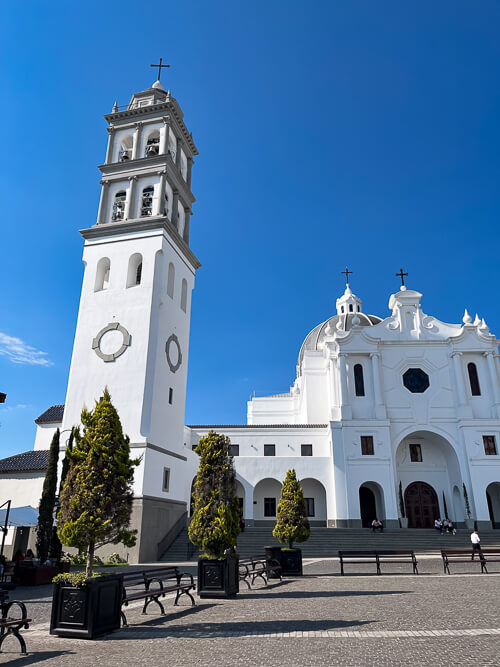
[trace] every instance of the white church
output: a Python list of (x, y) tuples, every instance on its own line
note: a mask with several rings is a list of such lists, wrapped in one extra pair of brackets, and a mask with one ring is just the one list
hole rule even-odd
[(300, 347), (293, 386), (283, 394), (254, 398), (247, 405), (247, 425), (184, 425), (191, 303), (198, 260), (190, 249), (190, 217), (195, 199), (191, 190), (191, 172), (197, 150), (176, 99), (158, 81), (150, 88), (133, 95), (128, 105), (105, 116), (109, 135), (105, 163), (100, 166), (102, 191), (96, 224), (82, 230), (84, 276), (65, 404), (51, 407), (37, 419), (35, 449), (0, 461), (0, 504), (11, 497), (14, 506), (38, 506), (51, 437), (57, 427), (61, 430), (61, 458), (72, 427), (79, 423), (82, 406), (92, 407), (107, 384), (135, 456), (143, 456), (135, 475), (132, 526), (139, 530), (138, 544), (128, 555), (133, 562), (154, 561), (161, 557), (189, 516), (192, 484), (199, 464), (193, 447), (211, 428), (231, 438), (239, 495), (247, 525), (273, 524), (285, 471), (294, 467), (302, 485), (311, 524), (333, 528), (367, 526), (376, 515), (389, 528), (425, 528), (446, 514), (461, 526), (467, 518), (465, 492), (470, 513), (480, 529), (500, 527), (500, 389), (497, 340), (480, 317), (472, 319), (466, 311), (461, 324), (448, 324), (423, 312), (420, 292), (406, 288), (402, 269), (400, 290), (389, 297), (389, 311), (378, 316), (364, 313), (361, 299), (351, 292), (347, 268), (345, 293), (336, 300), (336, 314), (313, 328)]

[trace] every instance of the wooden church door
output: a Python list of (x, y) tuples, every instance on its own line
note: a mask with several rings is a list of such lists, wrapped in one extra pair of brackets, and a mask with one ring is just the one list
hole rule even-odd
[(435, 491), (431, 486), (423, 482), (414, 482), (407, 487), (405, 491), (405, 506), (408, 523), (408, 528), (430, 528), (434, 527), (434, 520), (440, 516), (438, 499)]

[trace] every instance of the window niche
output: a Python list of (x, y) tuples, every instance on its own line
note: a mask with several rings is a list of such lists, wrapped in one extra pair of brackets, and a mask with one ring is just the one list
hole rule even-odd
[(151, 184), (142, 189), (141, 204), (141, 217), (147, 217), (152, 216), (153, 208), (153, 204), (154, 188)]
[(264, 498), (264, 517), (275, 517), (276, 515), (276, 498), (271, 498), (267, 497), (269, 498)]
[(169, 491), (170, 477), (170, 469), (164, 466), (163, 471), (162, 489), (165, 493)]
[(188, 287), (186, 279), (182, 279), (181, 294), (181, 299), (180, 306), (184, 313), (188, 312), (187, 311), (187, 299)]
[(125, 207), (126, 199), (126, 191), (120, 190), (115, 195), (113, 203), (112, 212), (112, 222), (123, 220), (124, 218)]
[(422, 462), (423, 460), (422, 453), (422, 449), (420, 444), (409, 444), (410, 460), (412, 462)]
[(139, 253), (135, 253), (130, 257), (129, 261), (127, 277), (127, 288), (133, 287), (141, 284), (142, 276), (142, 255)]
[(168, 268), (167, 289), (167, 293), (169, 297), (173, 299), (174, 294), (175, 278), (175, 269), (174, 265), (171, 261)]
[(373, 436), (361, 436), (361, 454), (364, 456), (374, 456), (374, 441)]
[(496, 439), (494, 435), (482, 435), (485, 455), (492, 456), (496, 456), (497, 452)]
[(301, 444), (301, 456), (313, 456), (312, 445), (313, 444)]
[(365, 395), (364, 377), (362, 364), (356, 363), (353, 370), (354, 372), (355, 396), (359, 397), (364, 397)]
[(275, 456), (275, 445), (273, 444), (264, 444), (264, 456)]
[(110, 267), (110, 259), (106, 257), (100, 259), (97, 265), (96, 276), (94, 288), (94, 292), (105, 290), (109, 287)]
[(480, 386), (476, 364), (472, 362), (467, 364), (467, 368), (469, 377), (470, 388), (472, 396), (480, 396), (481, 394)]

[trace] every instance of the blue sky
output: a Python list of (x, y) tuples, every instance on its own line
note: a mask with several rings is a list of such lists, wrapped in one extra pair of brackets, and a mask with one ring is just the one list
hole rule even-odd
[(498, 260), (500, 193), (500, 92), (500, 4), (493, 0), (476, 3), (457, 0), (284, 2), (273, 0), (249, 2), (193, 0), (189, 2), (41, 2), (2, 3), (0, 19), (2, 161), (0, 187), (3, 214), (0, 248), (0, 390), (8, 393), (7, 403), (0, 407), (0, 456), (27, 450), (33, 446), (34, 419), (51, 404), (64, 401), (82, 277), (82, 239), (77, 231), (95, 223), (99, 193), (97, 165), (104, 161), (107, 136), (103, 115), (155, 81), (149, 65), (161, 56), (173, 66), (163, 78), (181, 105), (200, 152), (193, 170), (194, 211), (190, 244), (202, 263), (193, 299), (186, 423), (244, 423), (248, 396), (286, 391), (294, 379), (297, 353), (307, 332), (335, 312), (335, 298), (344, 290), (341, 272), (347, 264), (354, 272), (350, 284), (368, 312), (385, 317), (390, 293), (398, 288), (395, 272), (402, 266), (410, 273), (408, 285), (423, 292), (423, 310), (446, 321), (460, 322), (465, 307), (485, 318), (493, 332), (500, 332)]

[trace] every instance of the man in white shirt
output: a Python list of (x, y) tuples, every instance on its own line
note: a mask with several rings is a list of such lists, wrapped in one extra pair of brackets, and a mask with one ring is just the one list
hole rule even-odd
[(475, 553), (478, 552), (479, 558), (482, 559), (482, 553), (480, 543), (480, 538), (478, 532), (478, 530), (474, 530), (471, 534), (470, 539), (471, 539), (472, 547), (472, 555), (471, 560), (474, 560)]

